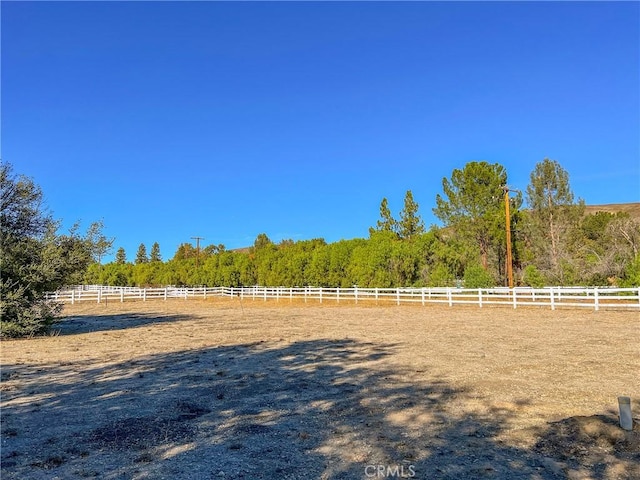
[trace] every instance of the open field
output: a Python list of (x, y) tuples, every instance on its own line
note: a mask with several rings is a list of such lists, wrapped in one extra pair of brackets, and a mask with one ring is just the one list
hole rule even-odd
[(636, 422), (640, 414), (640, 320), (638, 312), (422, 306), (329, 305), (244, 301), (230, 298), (66, 305), (58, 336), (2, 342), (2, 479), (102, 478), (107, 479), (353, 479), (404, 477), (427, 479), (491, 478), (508, 479), (640, 479), (640, 427), (629, 433), (617, 427), (617, 395), (631, 396)]

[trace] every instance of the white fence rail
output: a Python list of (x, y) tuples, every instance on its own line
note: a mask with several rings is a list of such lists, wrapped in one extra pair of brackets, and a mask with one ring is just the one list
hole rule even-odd
[(346, 302), (353, 303), (367, 302), (403, 304), (444, 304), (451, 307), (462, 304), (476, 305), (481, 308), (486, 305), (505, 305), (514, 308), (529, 306), (548, 307), (553, 310), (560, 307), (602, 309), (631, 309), (640, 310), (640, 288), (576, 287), (552, 287), (538, 288), (518, 287), (510, 289), (505, 287), (481, 289), (446, 288), (372, 288), (276, 287), (173, 287), (151, 288), (97, 286), (84, 285), (46, 294), (49, 299), (67, 303), (90, 301), (99, 303), (112, 301), (157, 300), (222, 297), (267, 301), (271, 299), (286, 301)]

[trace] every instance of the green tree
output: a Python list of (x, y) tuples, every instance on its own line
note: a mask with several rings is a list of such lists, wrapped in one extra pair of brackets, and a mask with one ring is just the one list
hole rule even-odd
[(102, 232), (104, 225), (103, 221), (99, 221), (91, 224), (87, 231), (85, 240), (90, 251), (91, 258), (97, 263), (100, 264), (103, 256), (110, 253), (114, 242), (114, 238), (107, 238)]
[(179, 245), (179, 246), (174, 255), (173, 260), (177, 260), (177, 261), (189, 259), (195, 259), (197, 255), (196, 248), (192, 244), (188, 243), (183, 243)]
[(575, 269), (575, 259), (571, 247), (575, 242), (584, 210), (584, 202), (581, 200), (576, 203), (570, 186), (568, 174), (557, 161), (546, 159), (536, 165), (530, 176), (530, 183), (526, 190), (526, 197), (530, 212), (528, 230), (528, 237), (536, 265), (543, 275), (553, 282), (564, 284), (571, 281), (572, 273)]
[(139, 264), (148, 263), (149, 261), (146, 250), (146, 246), (142, 243), (141, 243), (138, 248), (135, 261), (135, 264)]
[(256, 238), (254, 242), (254, 249), (258, 250), (262, 248), (264, 248), (268, 246), (273, 245), (273, 243), (268, 236), (264, 233), (260, 233)]
[(356, 284), (362, 287), (377, 287), (384, 288), (391, 287), (393, 283), (391, 267), (391, 260), (394, 247), (394, 243), (399, 241), (397, 235), (392, 231), (373, 231), (368, 240), (357, 245), (353, 250), (351, 257), (349, 268), (349, 274)]
[(544, 279), (535, 265), (531, 264), (526, 266), (523, 273), (523, 281), (525, 285), (536, 288), (542, 288), (544, 285)]
[(118, 264), (123, 264), (127, 263), (125, 248), (121, 247), (116, 251), (115, 259), (115, 263)]
[(474, 240), (479, 249), (483, 268), (488, 269), (489, 255), (497, 244), (497, 239), (501, 239), (500, 224), (501, 217), (504, 223), (503, 188), (507, 183), (507, 173), (503, 166), (497, 164), (491, 164), (484, 162), (468, 162), (463, 169), (455, 169), (452, 173), (451, 179), (444, 178), (442, 182), (444, 196), (436, 195), (436, 206), (433, 210), (434, 214), (448, 227), (454, 228), (458, 235), (463, 235)]
[(400, 213), (400, 220), (398, 223), (398, 233), (401, 238), (409, 239), (425, 232), (424, 224), (421, 218), (418, 214), (419, 205), (414, 199), (411, 190), (408, 190), (405, 195), (403, 209)]
[(154, 263), (157, 262), (161, 262), (162, 260), (160, 251), (160, 247), (158, 242), (154, 242), (151, 249), (150, 258), (150, 262)]
[(640, 255), (638, 255), (626, 266), (625, 278), (622, 285), (625, 287), (636, 287), (640, 286)]
[(483, 266), (475, 264), (477, 265), (471, 265), (466, 268), (464, 274), (464, 284), (465, 288), (470, 288), (474, 289), (481, 288), (488, 288), (495, 285), (495, 280)]
[(375, 228), (373, 227), (369, 229), (370, 236), (374, 232), (392, 232), (396, 234), (398, 233), (398, 221), (394, 219), (388, 205), (388, 201), (386, 197), (382, 199), (380, 206), (380, 218), (377, 222)]
[(45, 293), (78, 281), (92, 262), (94, 253), (101, 251), (102, 247), (94, 244), (95, 239), (101, 237), (100, 226), (91, 227), (85, 236), (80, 235), (77, 224), (66, 235), (58, 235), (59, 222), (54, 221), (43, 205), (43, 195), (39, 186), (30, 178), (15, 175), (10, 163), (1, 163), (0, 171), (0, 337), (16, 337), (43, 333), (51, 326), (61, 305), (46, 300)]

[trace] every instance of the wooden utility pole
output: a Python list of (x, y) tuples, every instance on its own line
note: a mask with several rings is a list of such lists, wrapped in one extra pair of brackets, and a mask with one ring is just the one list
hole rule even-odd
[(196, 240), (196, 245), (197, 243), (196, 250), (196, 269), (200, 268), (199, 267), (199, 263), (200, 245), (200, 240), (204, 239), (204, 237), (200, 237), (196, 236), (195, 237), (191, 237), (191, 238)]
[(511, 191), (520, 192), (520, 190), (510, 188), (506, 185), (502, 187), (504, 192), (506, 223), (505, 221), (506, 231), (506, 271), (509, 289), (514, 287), (513, 270), (512, 249), (510, 215), (510, 209), (509, 192)]
[(506, 270), (508, 282), (508, 287), (513, 289), (514, 283), (513, 279), (512, 258), (511, 231), (510, 220), (509, 188), (505, 186), (504, 188), (505, 198), (506, 229)]

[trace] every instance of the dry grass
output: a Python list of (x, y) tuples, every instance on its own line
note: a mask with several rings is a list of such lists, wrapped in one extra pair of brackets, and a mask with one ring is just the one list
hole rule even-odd
[(117, 478), (365, 478), (366, 465), (413, 465), (417, 478), (633, 478), (640, 475), (640, 432), (624, 432), (616, 426), (617, 395), (631, 395), (636, 418), (640, 412), (640, 334), (639, 312), (488, 308), (307, 304), (241, 301), (237, 299), (68, 305), (58, 336), (2, 342), (2, 406), (3, 476), (10, 478), (94, 477)]

